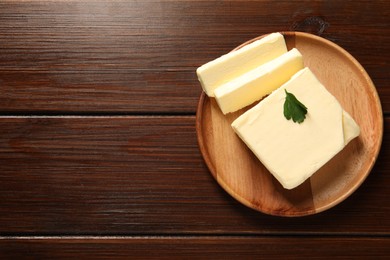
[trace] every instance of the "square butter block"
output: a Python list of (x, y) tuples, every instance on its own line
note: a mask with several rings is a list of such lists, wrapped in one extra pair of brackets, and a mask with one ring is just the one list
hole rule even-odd
[[(359, 127), (349, 114), (345, 112), (337, 100), (318, 80), (309, 68), (304, 68), (295, 74), (291, 79), (260, 102), (235, 120), (232, 124), (233, 129), (277, 180), (287, 189), (293, 189), (301, 184), (327, 162), (345, 147), (348, 142), (359, 135), (360, 131)], [(297, 99), (307, 107), (306, 119), (301, 124), (285, 119), (283, 109), (286, 96), (285, 90), (295, 95)]]

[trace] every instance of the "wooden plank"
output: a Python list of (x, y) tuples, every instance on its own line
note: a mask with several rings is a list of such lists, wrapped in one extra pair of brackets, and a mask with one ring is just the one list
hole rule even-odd
[[(307, 31), (318, 34), (337, 43), (357, 58), (368, 71), (379, 91), (385, 112), (390, 110), (390, 94), (387, 88), (388, 72), (386, 66), (389, 59), (389, 40), (387, 11), (390, 7), (390, 1), (373, 1), (357, 4), (353, 1), (279, 1), (276, 9), (274, 1), (257, 1), (107, 1), (1, 1), (0, 9), (0, 113), (71, 113), (123, 111), (129, 113), (184, 113), (194, 112), (200, 91), (195, 74), (195, 69), (202, 64), (223, 54), (247, 40), (262, 34), (275, 31), (292, 30)], [(361, 34), (361, 27), (368, 28)]]
[(170, 259), (174, 258), (187, 259), (236, 259), (240, 258), (249, 259), (259, 258), (274, 259), (294, 259), (298, 258), (333, 259), (360, 258), (367, 259), (387, 259), (390, 253), (390, 238), (364, 237), (351, 238), (341, 237), (232, 237), (204, 237), (145, 237), (123, 238), (32, 238), (0, 239), (0, 257), (6, 259), (14, 258), (65, 259), (73, 258), (94, 259), (126, 259), (130, 258), (143, 259)]
[[(390, 226), (389, 186), (390, 180), (386, 175), (390, 170), (390, 137), (385, 137), (379, 159), (368, 179), (350, 198), (334, 208), (321, 214), (303, 218), (281, 218), (269, 216), (249, 209), (237, 202), (221, 189), (208, 171), (198, 150), (195, 128), (195, 118), (191, 116), (163, 117), (1, 117), (0, 122), (0, 233), (4, 235), (81, 234), (87, 235), (136, 234), (293, 234), (301, 233), (310, 234), (360, 234), (365, 233), (381, 235), (389, 234)], [(390, 120), (385, 118), (385, 132), (390, 130)]]
[(4, 84), (0, 87), (0, 112), (11, 114), (19, 113), (34, 114), (40, 113), (49, 114), (69, 114), (114, 113), (118, 114), (123, 113), (194, 113), (202, 90), (196, 79), (195, 71), (163, 71), (121, 70), (113, 71), (102, 70), (90, 72), (41, 72), (15, 71), (0, 73), (0, 83)]

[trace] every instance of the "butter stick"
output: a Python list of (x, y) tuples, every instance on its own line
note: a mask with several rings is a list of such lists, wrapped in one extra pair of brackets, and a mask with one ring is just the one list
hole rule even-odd
[(205, 93), (210, 97), (214, 97), (214, 90), (220, 86), (245, 73), (287, 52), (286, 44), (283, 35), (279, 33), (272, 33), (261, 39), (253, 42), (243, 47), (236, 51), (228, 53), (199, 67), (196, 72), (200, 83)]
[(221, 86), (215, 90), (215, 98), (223, 114), (234, 112), (259, 100), (279, 87), (290, 79), (293, 75), (304, 67), (302, 56), (298, 50), (294, 48), (288, 52), (232, 80)]

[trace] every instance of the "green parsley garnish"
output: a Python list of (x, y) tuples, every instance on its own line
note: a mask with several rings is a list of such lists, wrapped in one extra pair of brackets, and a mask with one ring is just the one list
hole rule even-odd
[(288, 92), (285, 89), (286, 97), (284, 104), (284, 115), (288, 121), (289, 120), (291, 119), (296, 123), (302, 123), (305, 119), (307, 112), (307, 107), (300, 102), (293, 94)]

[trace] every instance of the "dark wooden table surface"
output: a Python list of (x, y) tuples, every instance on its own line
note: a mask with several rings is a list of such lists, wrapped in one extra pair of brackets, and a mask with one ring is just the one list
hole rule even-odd
[[(390, 40), (390, 1), (380, 1), (154, 1), (6, 1), (0, 3), (0, 258), (114, 258), (118, 257), (153, 258), (238, 258), (273, 257), (279, 259), (301, 257), (357, 257), (385, 258), (390, 256), (390, 89), (389, 66)], [(199, 151), (195, 127), (196, 107), (201, 91), (195, 73), (196, 67), (227, 52), (247, 40), (266, 33), (291, 30), (311, 32), (334, 42), (350, 52), (365, 68), (375, 84), (381, 100), (384, 116), (384, 134), (381, 152), (373, 170), (361, 187), (345, 201), (333, 208), (317, 215), (295, 218), (272, 217), (247, 208), (226, 193), (211, 176)]]

